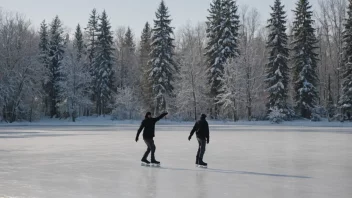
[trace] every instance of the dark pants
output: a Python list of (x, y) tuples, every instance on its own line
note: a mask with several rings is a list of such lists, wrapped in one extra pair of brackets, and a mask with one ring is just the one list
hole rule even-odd
[(204, 139), (197, 138), (199, 146), (197, 154), (197, 160), (199, 159), (203, 159), (204, 154), (206, 149), (206, 140)]
[(155, 154), (156, 146), (155, 146), (153, 138), (149, 139), (144, 139), (145, 142), (148, 148), (147, 149), (147, 150), (144, 155), (142, 159), (147, 159), (150, 152), (151, 152), (151, 160), (155, 160)]

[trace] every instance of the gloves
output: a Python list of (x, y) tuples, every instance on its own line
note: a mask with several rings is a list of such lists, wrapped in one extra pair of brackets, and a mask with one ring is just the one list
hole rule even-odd
[(189, 142), (190, 141), (192, 137), (191, 134), (188, 138)]
[(135, 140), (137, 143), (139, 139), (138, 136), (136, 136)]
[(209, 140), (210, 141), (208, 137), (207, 139), (207, 144), (209, 144)]

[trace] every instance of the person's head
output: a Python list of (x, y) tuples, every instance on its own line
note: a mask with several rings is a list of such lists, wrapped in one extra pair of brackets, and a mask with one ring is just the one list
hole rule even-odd
[(152, 116), (151, 112), (147, 112), (145, 116), (145, 118), (151, 118)]
[(201, 114), (201, 117), (199, 117), (203, 120), (205, 120), (207, 116), (205, 115), (207, 114)]

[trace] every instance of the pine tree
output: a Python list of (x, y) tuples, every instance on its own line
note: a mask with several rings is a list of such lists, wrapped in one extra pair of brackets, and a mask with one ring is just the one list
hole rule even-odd
[(96, 56), (98, 37), (98, 25), (99, 17), (97, 13), (96, 9), (93, 9), (89, 19), (87, 27), (85, 28), (87, 36), (88, 36), (87, 48), (87, 52), (90, 66), (90, 68), (92, 68), (94, 63), (92, 62), (95, 60)]
[(49, 96), (51, 101), (50, 102), (50, 115), (51, 117), (58, 116), (58, 111), (57, 106), (59, 102), (59, 93), (60, 89), (59, 85), (60, 79), (60, 68), (62, 63), (65, 45), (65, 39), (63, 31), (62, 24), (58, 16), (56, 16), (52, 22), (51, 25), (50, 33), (49, 52), (49, 56), (50, 60), (49, 67), (50, 72), (49, 77), (49, 85), (50, 89)]
[(281, 0), (275, 0), (274, 6), (270, 8), (274, 11), (271, 13), (271, 17), (268, 21), (268, 25), (267, 27), (269, 31), (267, 46), (269, 53), (269, 62), (266, 66), (266, 76), (267, 90), (269, 93), (267, 106), (269, 111), (269, 113), (276, 109), (286, 116), (288, 119), (289, 115), (290, 117), (287, 103), (288, 93), (289, 72), (288, 61), (289, 51), (287, 46), (288, 42), (288, 37), (286, 33), (286, 13), (283, 9), (285, 7), (281, 4)]
[(49, 40), (48, 27), (45, 21), (45, 19), (41, 24), (39, 35), (40, 39), (39, 46), (40, 56), (39, 54), (40, 61), (46, 68), (48, 65), (49, 60), (48, 56), (49, 48)]
[(224, 57), (227, 59), (232, 59), (238, 57), (239, 53), (238, 45), (239, 27), (239, 22), (240, 24), (238, 13), (238, 6), (236, 5), (236, 1), (232, 0), (224, 0), (223, 5), (223, 13), (224, 19), (223, 26), (221, 32), (220, 42), (222, 46), (223, 50)]
[(77, 60), (80, 61), (84, 55), (85, 53), (84, 45), (83, 36), (80, 25), (78, 24), (76, 28), (75, 37), (75, 38), (73, 42), (73, 46), (76, 51), (77, 55)]
[[(96, 10), (97, 9), (93, 9), (90, 15), (90, 16), (87, 27), (85, 28), (86, 36), (87, 34), (86, 50), (88, 62), (88, 67), (92, 79), (91, 83), (95, 82), (96, 81), (96, 77), (94, 71), (94, 61), (96, 58), (97, 47), (98, 37), (98, 30), (99, 16)], [(96, 89), (94, 91), (95, 85), (92, 84), (90, 87), (91, 91), (91, 99), (93, 103), (97, 103), (97, 98), (98, 98)], [(88, 108), (86, 111), (86, 115), (90, 115), (90, 111)]]
[(151, 45), (152, 49), (150, 62), (152, 69), (150, 75), (152, 80), (153, 86), (154, 95), (156, 103), (155, 108), (155, 113), (158, 113), (162, 111), (165, 111), (167, 106), (166, 101), (166, 96), (173, 96), (174, 87), (172, 83), (173, 83), (175, 77), (175, 73), (179, 71), (176, 64), (173, 59), (174, 51), (173, 38), (170, 36), (173, 35), (173, 29), (170, 25), (171, 21), (168, 9), (165, 5), (164, 1), (162, 1), (156, 13), (156, 20), (154, 20), (154, 27), (152, 31), (152, 41)]
[(49, 38), (48, 27), (45, 21), (45, 19), (41, 24), (39, 35), (40, 39), (39, 46), (39, 60), (41, 64), (42, 64), (44, 68), (45, 78), (44, 77), (42, 81), (42, 85), (44, 92), (44, 97), (45, 111), (45, 115), (47, 115), (49, 110), (49, 102), (50, 98), (49, 97), (50, 91), (50, 87), (48, 84), (48, 76), (50, 60), (49, 57)]
[(135, 52), (136, 52), (136, 49), (134, 41), (134, 36), (131, 29), (130, 30), (129, 26), (124, 36), (122, 41), (121, 54), (121, 60), (120, 58), (121, 66), (121, 79), (120, 88), (124, 88), (128, 86), (132, 86), (136, 84), (136, 80), (135, 75), (137, 69), (135, 68), (137, 64)]
[(297, 4), (296, 10), (294, 10), (295, 16), (295, 20), (293, 24), (294, 37), (293, 46), (294, 56), (293, 54), (294, 74), (295, 105), (295, 108), (298, 115), (309, 119), (312, 115), (312, 111), (315, 107), (318, 99), (317, 86), (318, 82), (317, 69), (318, 55), (315, 53), (317, 40), (315, 34), (315, 30), (313, 26), (314, 20), (312, 19), (313, 13), (311, 10), (312, 6), (309, 4), (308, 0), (299, 0)]
[[(210, 93), (210, 97), (214, 99), (214, 104), (217, 103), (218, 98), (220, 94), (221, 80), (223, 76), (224, 70), (223, 65), (225, 62), (224, 57), (219, 57), (219, 48), (221, 47), (219, 43), (220, 28), (222, 23), (222, 0), (214, 0), (210, 6), (208, 19), (207, 24), (207, 35), (208, 41), (206, 49), (207, 64), (209, 69)], [(212, 116), (216, 119), (218, 112), (217, 114), (218, 108), (215, 104), (215, 111)]]
[(206, 48), (207, 52), (206, 54), (208, 67), (209, 67), (209, 79), (211, 87), (211, 91), (210, 92), (211, 96), (214, 100), (215, 108), (213, 114), (216, 119), (218, 115), (218, 99), (221, 92), (221, 83), (223, 79), (224, 70), (224, 66), (228, 59), (232, 59), (238, 57), (239, 52), (238, 49), (239, 17), (237, 11), (238, 9), (235, 1), (231, 0), (213, 0), (210, 6), (208, 19), (207, 26), (207, 33), (208, 43)]
[(352, 0), (349, 0), (348, 13), (347, 19), (345, 25), (345, 29), (343, 38), (344, 44), (343, 52), (344, 54), (344, 64), (343, 73), (342, 78), (343, 76), (342, 89), (342, 94), (339, 101), (339, 105), (341, 109), (343, 114), (344, 114), (351, 119), (352, 109)]
[(133, 53), (134, 55), (135, 51), (135, 48), (134, 37), (132, 32), (130, 28), (128, 27), (127, 31), (125, 35), (124, 42), (124, 47), (128, 48), (128, 52)]
[(113, 88), (114, 80), (114, 74), (113, 65), (115, 60), (114, 59), (113, 37), (112, 35), (110, 23), (108, 19), (107, 15), (104, 10), (100, 18), (100, 22), (98, 28), (98, 34), (96, 58), (93, 62), (94, 62), (94, 87), (96, 97), (97, 95), (96, 108), (98, 115), (107, 114), (109, 110), (108, 108), (109, 104), (112, 99), (112, 95), (114, 91), (114, 86)]
[(65, 116), (71, 116), (73, 123), (80, 114), (80, 110), (84, 107), (86, 108), (90, 103), (89, 94), (89, 90), (91, 83), (91, 76), (89, 71), (86, 66), (85, 62), (86, 62), (85, 58), (83, 38), (81, 30), (79, 25), (78, 25), (75, 32), (73, 42), (70, 41), (69, 36), (66, 37), (66, 44), (65, 55), (62, 62), (63, 62), (60, 68), (60, 74), (61, 78), (60, 85), (60, 91), (59, 95), (61, 100), (60, 107), (61, 112), (65, 113)]
[(150, 61), (151, 45), (151, 28), (148, 22), (147, 21), (141, 35), (140, 48), (140, 64), (142, 72), (141, 86), (142, 92), (142, 97), (144, 101), (145, 106), (150, 110), (154, 108), (153, 105), (153, 91), (151, 79), (150, 80), (149, 74), (151, 69), (150, 64), (148, 64), (149, 59)]

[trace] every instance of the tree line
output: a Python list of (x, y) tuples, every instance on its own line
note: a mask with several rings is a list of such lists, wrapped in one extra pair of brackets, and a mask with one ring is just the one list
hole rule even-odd
[(238, 5), (235, 0), (212, 0), (205, 23), (188, 24), (176, 30), (172, 27), (172, 17), (164, 1), (160, 2), (152, 25), (147, 21), (138, 42), (130, 27), (120, 27), (113, 31), (106, 11), (99, 12), (93, 9), (85, 26), (78, 24), (73, 35), (64, 30), (62, 22), (58, 15), (48, 24), (44, 19), (38, 32), (32, 28), (29, 20), (19, 14), (0, 11), (0, 119), (7, 122), (39, 120), (43, 116), (54, 118), (69, 118), (75, 121), (78, 116), (109, 115), (114, 119), (139, 119), (144, 112), (150, 111), (156, 114), (168, 110), (174, 119), (183, 120), (195, 120), (200, 113), (208, 113), (212, 119), (236, 121), (240, 119), (257, 120), (270, 120), (274, 122), (304, 118), (317, 121), (324, 117), (330, 120), (344, 120), (351, 119), (352, 107), (352, 10), (352, 0), (321, 0), (315, 13), (308, 0), (297, 0), (293, 22), (287, 19), (287, 10), (280, 0), (274, 0), (270, 17), (266, 23), (261, 23), (259, 13), (256, 9)]

